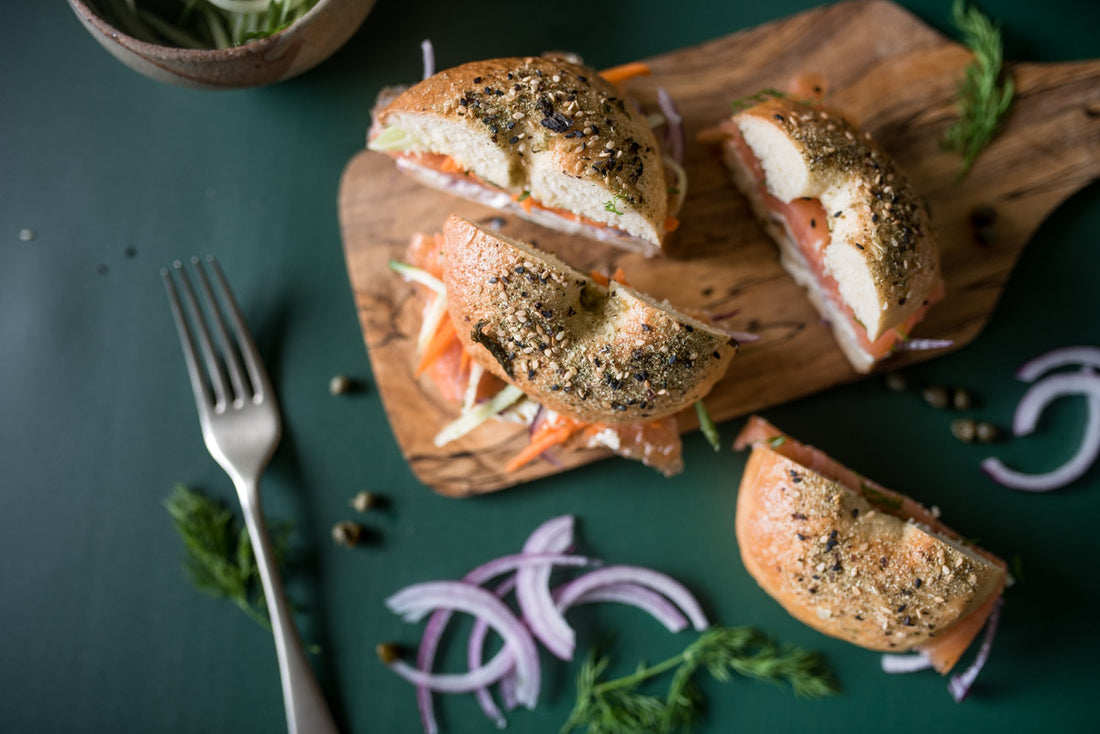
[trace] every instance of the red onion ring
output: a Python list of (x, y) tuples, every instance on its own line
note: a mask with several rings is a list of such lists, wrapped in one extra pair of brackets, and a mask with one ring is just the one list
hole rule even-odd
[(956, 702), (960, 703), (968, 697), (974, 682), (987, 660), (990, 653), (997, 628), (1004, 599), (999, 598), (995, 603), (986, 625), (985, 634), (975, 660), (963, 673), (952, 676), (949, 682), (949, 691)]
[[(505, 604), (490, 592), (466, 582), (438, 581), (413, 585), (402, 590), (387, 599), (386, 606), (409, 622), (417, 622), (436, 608), (464, 612), (486, 620), (504, 640), (505, 647), (496, 657), (502, 657), (505, 650), (510, 650), (517, 677), (516, 695), (519, 702), (533, 709), (537, 702), (541, 680), (538, 652), (530, 632)], [(503, 674), (505, 667), (502, 662), (499, 676)], [(494, 666), (495, 660), (483, 667)]]
[(435, 74), (435, 61), (434, 48), (430, 40), (425, 39), (421, 44), (423, 63), (423, 79), (427, 79)]
[[(552, 654), (563, 660), (571, 660), (575, 646), (575, 634), (555, 605), (549, 589), (549, 581), (552, 568), (548, 565), (520, 567), (516, 573), (516, 595), (522, 616), (527, 623), (532, 633)], [(523, 554), (564, 552), (573, 542), (574, 518), (568, 514), (545, 522), (530, 535), (523, 548)]]
[(1051, 350), (1028, 361), (1019, 367), (1016, 373), (1017, 378), (1024, 381), (1031, 382), (1043, 374), (1059, 367), (1071, 365), (1084, 366), (1100, 369), (1100, 348), (1085, 346), (1075, 346)]
[(614, 583), (603, 586), (595, 587), (577, 597), (571, 604), (570, 608), (584, 604), (603, 602), (613, 602), (636, 607), (644, 611), (661, 623), (672, 633), (678, 633), (688, 627), (688, 622), (684, 615), (670, 602), (663, 596), (644, 586), (631, 583)]
[(1047, 377), (1032, 386), (1018, 405), (1014, 419), (1014, 431), (1018, 437), (1032, 433), (1044, 408), (1053, 400), (1064, 395), (1079, 394), (1088, 396), (1088, 415), (1084, 435), (1074, 456), (1055, 469), (1042, 474), (1027, 474), (1011, 469), (995, 456), (981, 461), (981, 469), (997, 482), (1010, 488), (1024, 491), (1043, 492), (1060, 488), (1074, 482), (1086, 473), (1100, 455), (1100, 377), (1088, 370), (1079, 374), (1060, 374)]
[(881, 659), (881, 667), (884, 672), (894, 674), (906, 674), (928, 669), (933, 667), (932, 661), (920, 652), (911, 654), (882, 654)]
[(906, 339), (895, 342), (894, 349), (897, 351), (924, 351), (951, 347), (955, 344), (954, 340), (946, 339)]
[[(496, 724), (497, 728), (502, 729), (506, 727), (507, 721), (496, 704), (488, 688), (491, 683), (496, 682), (503, 684), (505, 678), (514, 682), (514, 678), (511, 674), (513, 669), (511, 664), (504, 675), (497, 679), (479, 687), (474, 691), (476, 699), (485, 716)], [(489, 630), (489, 624), (484, 620), (479, 618), (475, 622), (469, 636), (467, 646), (468, 666), (472, 671), (482, 667), (482, 655), (486, 638)], [(498, 598), (502, 598), (515, 587), (515, 577), (511, 576), (497, 586), (493, 591)]]
[(556, 594), (558, 609), (565, 609), (575, 604), (577, 600), (590, 591), (599, 587), (624, 583), (629, 583), (647, 587), (662, 594), (680, 607), (687, 616), (696, 630), (706, 630), (710, 624), (696, 599), (683, 585), (665, 574), (642, 567), (621, 565), (606, 567), (589, 572), (559, 587)]
[[(495, 577), (526, 565), (550, 564), (569, 565), (587, 565), (594, 562), (590, 559), (580, 556), (569, 556), (558, 554), (519, 554), (497, 558), (470, 571), (462, 580), (468, 583), (480, 586)], [(435, 611), (429, 619), (423, 633), (417, 655), (417, 668), (423, 673), (430, 673), (439, 644), (445, 629), (452, 615), (450, 611), (440, 609)], [(431, 698), (432, 692), (430, 688), (425, 686), (417, 686), (417, 702), (424, 730), (428, 734), (437, 734), (438, 726), (433, 711)]]
[(679, 165), (683, 165), (684, 145), (684, 131), (682, 123), (682, 117), (672, 97), (664, 88), (657, 87), (657, 98), (658, 104), (667, 122), (667, 130), (665, 136), (665, 152)]

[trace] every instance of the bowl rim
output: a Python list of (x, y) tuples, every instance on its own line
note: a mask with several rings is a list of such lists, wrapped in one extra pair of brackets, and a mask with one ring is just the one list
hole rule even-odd
[(242, 45), (223, 48), (201, 49), (185, 48), (148, 42), (128, 34), (104, 18), (94, 2), (86, 0), (67, 0), (71, 5), (102, 34), (116, 41), (121, 45), (134, 51), (146, 54), (151, 53), (159, 56), (170, 55), (181, 60), (195, 62), (214, 60), (228, 60), (266, 50), (280, 41), (284, 35), (308, 21), (323, 8), (338, 0), (319, 0), (302, 16), (288, 26), (268, 36), (250, 41)]

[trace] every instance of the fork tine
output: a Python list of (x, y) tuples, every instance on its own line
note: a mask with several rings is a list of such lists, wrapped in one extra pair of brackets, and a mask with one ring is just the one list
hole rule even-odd
[(183, 312), (177, 289), (168, 268), (162, 268), (161, 273), (169, 299), (171, 312), (176, 325), (195, 399), (201, 414), (212, 407), (212, 401), (207, 389), (203, 371), (198, 361), (193, 337), (186, 318)]
[(214, 331), (222, 351), (223, 359), (233, 387), (235, 396), (237, 400), (251, 399), (254, 391), (245, 385), (242, 367), (237, 355), (237, 351), (230, 342), (222, 312), (222, 308), (219, 299), (215, 297), (201, 260), (197, 257), (192, 257), (192, 264), (198, 276), (199, 284), (208, 305), (210, 314), (212, 318)]
[(244, 320), (238, 305), (226, 280), (218, 262), (211, 254), (206, 259), (214, 273), (216, 283), (219, 287), (219, 292), (227, 308), (229, 320), (234, 332), (239, 349), (248, 371), (253, 387), (256, 399), (274, 400), (274, 393), (261, 358)]
[(182, 263), (178, 260), (173, 263), (173, 267), (177, 274), (181, 283), (183, 296), (188, 308), (195, 334), (207, 368), (206, 372), (213, 390), (215, 412), (221, 412), (228, 404), (227, 385), (214, 351), (206, 321), (196, 299), (190, 280)]

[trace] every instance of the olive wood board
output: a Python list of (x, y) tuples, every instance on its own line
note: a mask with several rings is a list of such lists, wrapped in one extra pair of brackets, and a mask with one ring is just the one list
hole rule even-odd
[[(964, 179), (959, 180), (960, 157), (941, 148), (942, 135), (956, 118), (955, 93), (971, 54), (896, 5), (880, 0), (856, 0), (806, 11), (792, 17), (646, 60), (653, 75), (631, 79), (625, 89), (648, 109), (656, 109), (656, 89), (663, 86), (676, 101), (684, 119), (689, 192), (666, 256), (650, 258), (551, 231), (512, 217), (503, 217), (501, 231), (554, 252), (581, 271), (623, 269), (629, 285), (680, 307), (734, 315), (721, 323), (728, 329), (758, 333), (759, 341), (745, 343), (704, 404), (715, 421), (724, 421), (858, 379), (800, 287), (780, 267), (776, 249), (732, 185), (714, 146), (697, 142), (696, 135), (729, 114), (731, 101), (766, 88), (783, 88), (800, 72), (817, 72), (827, 80), (827, 104), (844, 111), (894, 157), (929, 204), (939, 242), (947, 294), (910, 336), (952, 340), (954, 350), (973, 340), (988, 319), (1026, 242), (1053, 209), (1100, 174), (1100, 61), (1008, 65), (1018, 91), (1000, 133)], [(570, 452), (505, 475), (500, 468), (528, 442), (526, 428), (494, 420), (440, 449), (432, 440), (441, 427), (458, 416), (458, 407), (442, 398), (428, 379), (414, 378), (420, 311), (414, 288), (386, 267), (390, 259), (402, 259), (412, 233), (437, 231), (450, 213), (485, 223), (500, 215), (492, 210), (422, 186), (397, 171), (391, 158), (364, 150), (351, 159), (340, 181), (339, 212), (348, 272), (375, 379), (397, 441), (417, 478), (441, 494), (458, 497), (487, 492), (564, 471), (610, 454), (604, 451)], [(995, 208), (995, 238), (975, 238), (970, 215), (981, 205)], [(933, 358), (949, 350), (900, 352), (881, 366), (886, 369)], [(680, 414), (683, 431), (698, 428), (693, 410)]]

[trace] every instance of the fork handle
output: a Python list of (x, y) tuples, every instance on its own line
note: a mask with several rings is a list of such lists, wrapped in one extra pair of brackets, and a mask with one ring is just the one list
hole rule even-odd
[(234, 476), (247, 528), (252, 545), (268, 607), (279, 667), (289, 734), (339, 734), (307, 657), (299, 635), (296, 629), (282, 585), (260, 505), (258, 481)]

